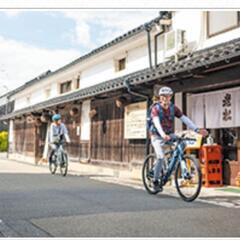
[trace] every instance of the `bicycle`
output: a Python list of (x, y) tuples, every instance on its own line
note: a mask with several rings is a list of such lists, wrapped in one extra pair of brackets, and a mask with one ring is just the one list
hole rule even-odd
[(51, 174), (55, 174), (58, 166), (60, 167), (60, 171), (62, 176), (66, 176), (67, 175), (68, 167), (68, 157), (67, 152), (63, 149), (64, 142), (60, 141), (59, 143), (54, 143), (57, 145), (57, 149), (53, 152), (52, 156), (50, 156), (49, 161), (49, 169), (51, 173)]
[[(166, 184), (175, 170), (174, 179), (176, 188), (178, 193), (183, 200), (189, 202), (194, 201), (198, 196), (201, 190), (202, 184), (202, 176), (200, 167), (198, 162), (196, 158), (192, 155), (184, 154), (184, 149), (185, 151), (188, 142), (194, 142), (197, 140), (194, 138), (186, 138), (183, 136), (179, 137), (173, 134), (170, 141), (166, 142), (166, 144), (170, 145), (171, 150), (166, 152), (163, 164), (162, 173), (159, 181), (162, 187)], [(156, 194), (160, 191), (155, 190), (153, 186), (153, 171), (154, 165), (156, 161), (156, 156), (153, 154), (149, 154), (146, 158), (143, 165), (142, 172), (143, 184), (148, 193), (152, 194)]]

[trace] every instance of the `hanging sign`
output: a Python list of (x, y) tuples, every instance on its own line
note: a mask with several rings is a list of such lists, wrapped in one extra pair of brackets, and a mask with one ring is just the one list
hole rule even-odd
[(221, 91), (218, 91), (207, 94), (205, 94), (206, 116), (206, 127), (209, 128), (218, 128), (239, 127), (240, 125), (240, 113), (239, 109), (240, 103), (240, 88), (232, 88), (234, 89), (229, 89)]
[(130, 104), (124, 108), (124, 138), (127, 139), (145, 139), (146, 137), (146, 128), (147, 108), (147, 103), (145, 102), (140, 102), (138, 103)]

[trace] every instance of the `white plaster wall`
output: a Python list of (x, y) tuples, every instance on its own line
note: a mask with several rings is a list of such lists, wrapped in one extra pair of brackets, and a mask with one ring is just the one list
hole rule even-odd
[(91, 101), (89, 100), (86, 101), (84, 101), (82, 105), (81, 122), (81, 132), (80, 139), (82, 140), (86, 140), (86, 141), (90, 140), (90, 130), (91, 124), (90, 126), (91, 120), (89, 116), (90, 107)]
[[(192, 10), (187, 10), (183, 11), (178, 11), (173, 14), (173, 29), (179, 29), (186, 30), (186, 38), (188, 42), (193, 43), (195, 42), (197, 44), (197, 48), (193, 50), (197, 50), (206, 48), (211, 47), (215, 45), (229, 41), (236, 38), (239, 38), (240, 34), (240, 27), (237, 28), (217, 35), (213, 37), (209, 38), (207, 36), (207, 24), (206, 19), (207, 13), (206, 11)], [(224, 17), (221, 21), (225, 21)]]
[[(81, 78), (80, 83), (80, 87), (81, 89), (89, 87), (130, 73), (148, 67), (149, 65), (147, 42), (146, 36), (143, 40), (138, 42), (134, 45), (130, 45), (130, 49), (125, 46), (126, 48), (120, 49), (116, 48), (117, 51), (112, 50), (111, 54), (104, 57), (104, 53), (99, 59), (94, 59), (93, 63), (88, 65), (79, 63), (79, 64), (54, 75), (49, 77), (46, 81), (41, 81), (26, 89), (16, 94), (15, 97), (17, 99), (15, 109), (16, 110), (26, 107), (27, 103), (26, 98), (31, 95), (30, 105), (31, 105), (47, 100), (46, 95), (46, 89), (49, 88), (51, 89), (51, 94), (49, 98), (55, 97), (59, 95), (59, 84), (66, 81), (74, 80), (76, 76), (80, 74)], [(126, 56), (126, 69), (121, 71), (116, 72), (114, 60), (119, 58), (122, 55)], [(154, 59), (153, 48), (152, 49), (152, 59)]]
[(111, 79), (114, 75), (114, 60), (112, 59), (110, 59), (103, 62), (89, 68), (81, 72), (80, 88), (84, 88), (89, 87), (94, 85)]
[(194, 50), (198, 49), (196, 48), (201, 48), (202, 45), (205, 37), (205, 22), (204, 24), (205, 17), (205, 13), (201, 11), (197, 10), (186, 10), (184, 11), (178, 11), (173, 14), (173, 28), (174, 30), (178, 29), (187, 31), (185, 37), (186, 35), (187, 42), (191, 44), (196, 47)]
[(127, 69), (126, 69), (128, 73), (131, 72), (137, 71), (148, 67), (149, 65), (148, 51), (147, 44), (143, 44), (145, 45), (142, 45), (133, 49), (128, 52), (127, 65)]
[(15, 106), (14, 111), (24, 108), (28, 106), (26, 99), (26, 97), (22, 97), (20, 98), (16, 98), (15, 102)]
[[(240, 27), (237, 28), (229, 31), (215, 36), (207, 39), (206, 40), (203, 45), (203, 48), (211, 47), (212, 46), (225, 42), (235, 39), (240, 37)], [(224, 19), (223, 20), (224, 22)]]
[[(133, 72), (146, 68), (149, 66), (147, 43), (146, 45), (137, 46), (133, 49), (126, 51), (124, 55), (126, 56), (126, 69), (116, 72), (115, 70), (114, 59), (118, 57), (117, 53), (114, 58), (108, 59), (104, 61), (81, 72), (81, 88), (84, 88), (92, 86), (115, 78), (120, 77)], [(121, 54), (118, 55), (121, 56)]]

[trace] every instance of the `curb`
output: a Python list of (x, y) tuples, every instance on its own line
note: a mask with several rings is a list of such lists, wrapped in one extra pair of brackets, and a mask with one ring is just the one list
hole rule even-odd
[[(95, 180), (118, 184), (144, 190), (142, 183), (141, 174), (141, 168), (123, 169), (116, 169), (103, 166), (96, 165), (92, 165), (88, 163), (82, 163), (74, 161), (70, 161), (68, 174), (72, 175), (83, 176), (94, 175), (89, 177)], [(219, 197), (240, 197), (240, 193), (232, 192), (221, 191), (219, 190), (229, 188), (233, 188), (240, 189), (232, 186), (225, 186), (220, 188), (208, 188), (202, 187), (199, 200), (206, 201), (200, 198)], [(14, 159), (8, 159), (6, 158), (2, 160), (10, 161), (14, 161), (19, 163), (37, 167), (48, 168), (47, 163), (42, 163), (37, 165), (33, 163), (27, 161), (23, 161)], [(176, 191), (175, 185), (170, 184), (164, 187), (164, 194), (166, 194), (179, 197)]]

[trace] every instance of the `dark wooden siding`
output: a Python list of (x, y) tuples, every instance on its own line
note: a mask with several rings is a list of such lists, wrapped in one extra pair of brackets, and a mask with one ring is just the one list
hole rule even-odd
[[(89, 158), (89, 141), (81, 141), (80, 137), (81, 131), (81, 105), (80, 103), (77, 107), (76, 105), (68, 104), (69, 105), (65, 105), (64, 110), (63, 108), (60, 112), (63, 118), (63, 122), (64, 122), (68, 130), (70, 139), (71, 139), (71, 143), (66, 148), (69, 154), (69, 156), (75, 159), (83, 159), (85, 160)], [(73, 106), (77, 108), (78, 109), (78, 113), (76, 116), (72, 117), (69, 112), (70, 110)], [(78, 133), (77, 135), (77, 128), (80, 127), (79, 135)]]
[(41, 123), (41, 125), (36, 127), (36, 149), (35, 151), (36, 161), (39, 161), (43, 156), (43, 155), (45, 144), (47, 132), (47, 128), (48, 124), (46, 123)]
[(14, 151), (17, 153), (25, 154), (26, 155), (35, 156), (35, 149), (36, 133), (36, 129), (34, 123), (28, 123), (25, 121), (14, 120)]
[(96, 108), (97, 112), (96, 116), (94, 116), (92, 120), (91, 131), (91, 159), (94, 160), (113, 161), (122, 162), (123, 158), (122, 157), (123, 135), (123, 108), (116, 108), (114, 101), (110, 99), (111, 100), (105, 101), (97, 101), (92, 103), (92, 108)]
[(145, 144), (146, 140), (137, 139), (135, 140), (124, 140), (123, 151), (123, 155), (125, 159), (124, 161), (129, 162), (142, 162), (144, 161), (145, 153)]
[(124, 140), (124, 107), (120, 108), (116, 107), (115, 102), (113, 99), (102, 101), (97, 101), (93, 102), (91, 108), (96, 108), (97, 112), (97, 115), (93, 117), (91, 127), (91, 161), (99, 161), (117, 163), (121, 165), (126, 165), (134, 161), (143, 161), (145, 152), (145, 140)]
[(70, 105), (66, 105), (64, 109), (60, 112), (63, 118), (63, 122), (66, 126), (68, 130), (71, 143), (67, 145), (66, 149), (70, 157), (74, 158), (78, 158), (80, 153), (79, 142), (80, 144), (80, 137), (77, 133), (77, 129), (80, 125), (80, 118), (81, 106), (73, 106), (78, 108), (78, 113), (76, 116), (72, 117), (69, 112), (73, 105), (68, 104)]

